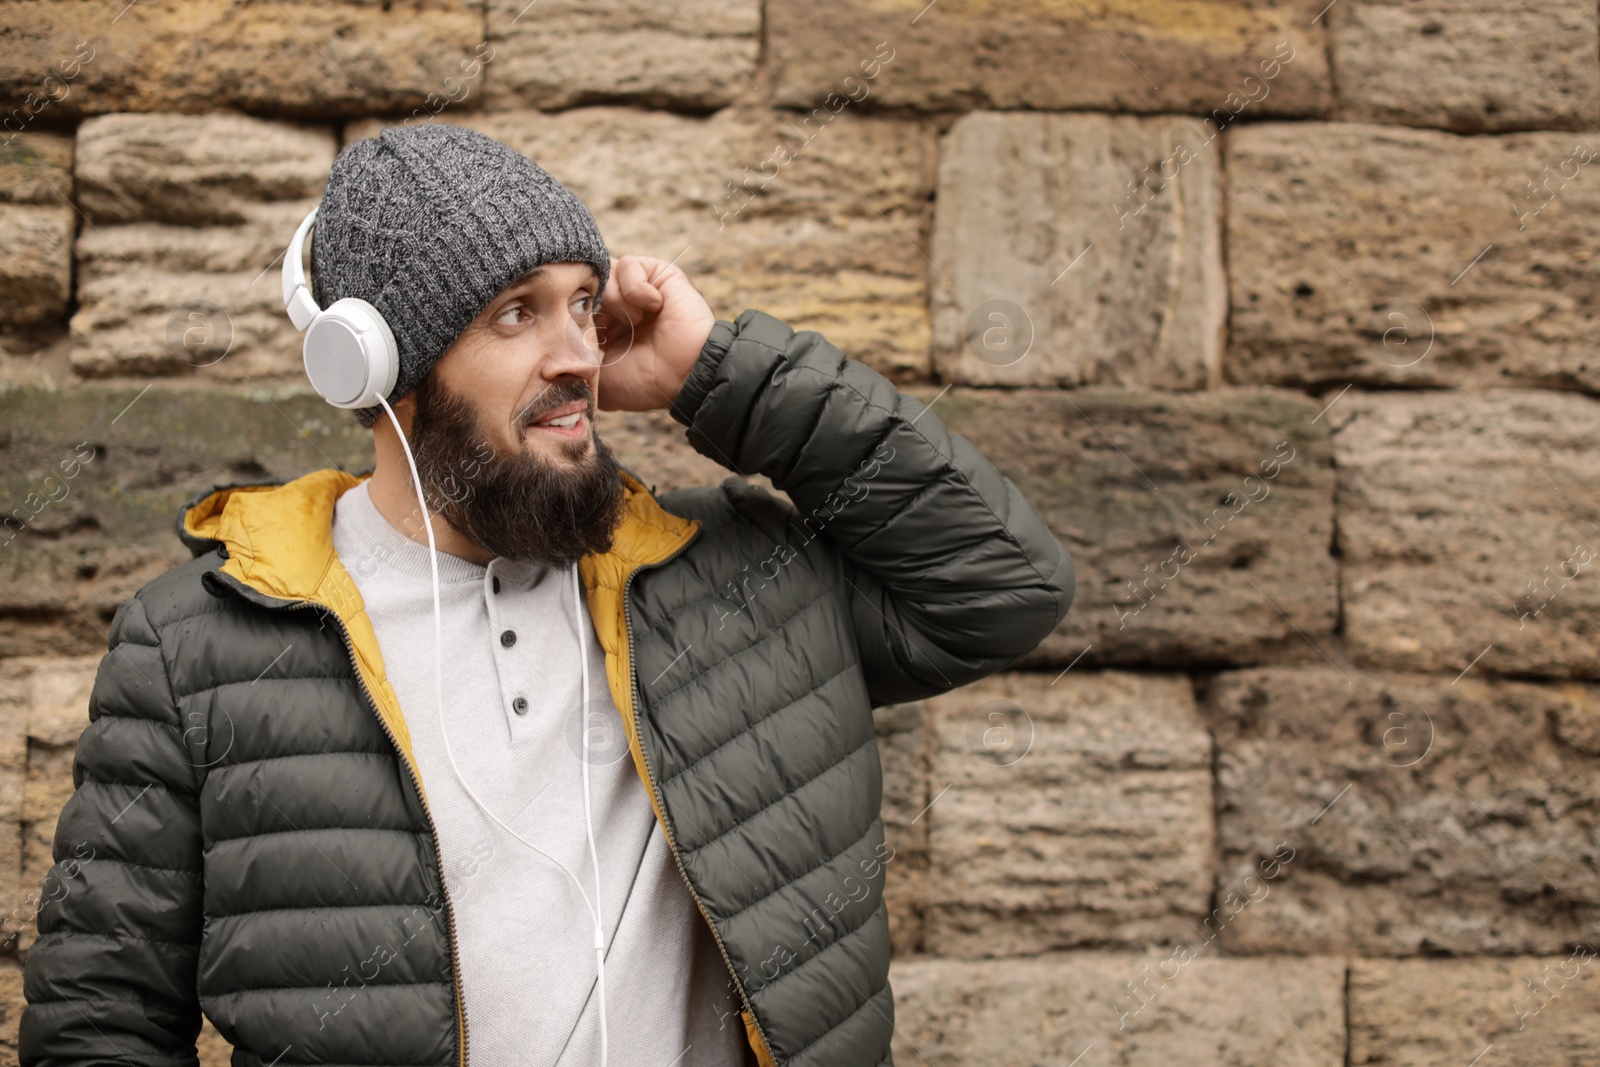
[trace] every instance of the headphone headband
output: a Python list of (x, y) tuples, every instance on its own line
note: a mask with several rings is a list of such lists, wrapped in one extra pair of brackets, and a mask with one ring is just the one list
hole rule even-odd
[(319, 209), (314, 207), (298, 227), (285, 254), (282, 272), (283, 299), (290, 318), (297, 330), (305, 330), (320, 309), (310, 291), (304, 264), (304, 243)]

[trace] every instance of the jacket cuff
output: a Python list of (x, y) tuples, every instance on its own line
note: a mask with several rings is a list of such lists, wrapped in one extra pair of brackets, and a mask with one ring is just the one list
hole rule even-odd
[(685, 426), (692, 425), (695, 414), (715, 381), (717, 372), (735, 337), (735, 325), (730, 321), (719, 319), (715, 322), (696, 362), (690, 371), (669, 409), (672, 417)]

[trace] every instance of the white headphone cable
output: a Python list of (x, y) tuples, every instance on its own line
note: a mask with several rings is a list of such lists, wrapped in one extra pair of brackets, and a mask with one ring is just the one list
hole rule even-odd
[[(585, 820), (591, 858), (595, 868), (596, 900), (591, 903), (579, 879), (560, 861), (519, 834), (484, 805), (468, 784), (455, 760), (445, 728), (442, 699), (442, 614), (436, 542), (418, 471), (408, 441), (389, 402), (381, 394), (378, 398), (396, 431), (407, 459), (427, 535), (430, 558), (435, 637), (435, 697), (441, 737), (451, 766), (463, 788), (478, 807), (506, 832), (560, 868), (574, 884), (594, 922), (594, 945), (596, 954), (601, 1054), (601, 1067), (607, 1067), (608, 1041), (605, 999), (604, 964), (605, 938), (599, 907), (600, 887), (597, 854), (590, 812), (587, 709), (589, 688), (588, 668), (581, 596), (577, 602), (583, 706), (580, 712), (583, 720), (583, 776)], [(575, 596), (578, 590), (578, 573), (575, 564), (573, 569)]]

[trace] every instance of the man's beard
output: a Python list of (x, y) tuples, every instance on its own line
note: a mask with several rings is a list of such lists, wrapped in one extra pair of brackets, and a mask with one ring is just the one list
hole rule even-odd
[(510, 455), (500, 454), (490, 444), (469, 404), (428, 374), (419, 385), (410, 441), (427, 504), (453, 527), (485, 550), (518, 561), (567, 567), (589, 553), (608, 551), (622, 514), (622, 487), (614, 456), (592, 428), (593, 396), (586, 382), (573, 381), (553, 386), (538, 398), (519, 424), (525, 429), (530, 418), (576, 400), (587, 400), (593, 449), (583, 440), (560, 442), (570, 461), (562, 464), (539, 455), (527, 446)]

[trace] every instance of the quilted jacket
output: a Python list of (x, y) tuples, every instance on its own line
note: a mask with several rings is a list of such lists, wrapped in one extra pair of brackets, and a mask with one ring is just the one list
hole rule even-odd
[[(890, 1064), (893, 1023), (879, 761), (870, 709), (933, 695), (997, 671), (1037, 644), (1067, 612), (1075, 589), (1072, 560), (1013, 485), (929, 409), (820, 337), (753, 310), (717, 324), (672, 409), (697, 450), (737, 472), (766, 474), (796, 507), (741, 480), (654, 496), (626, 475), (626, 515), (610, 552), (583, 559), (579, 570), (634, 764), (686, 884), (728, 965), (753, 1055), (763, 1065), (862, 1067)], [(202, 1011), (235, 1049), (233, 1065), (468, 1065), (471, 1048), (459, 996), (453, 915), (426, 797), (403, 718), (360, 595), (330, 542), (334, 501), (360, 478), (328, 468), (283, 484), (215, 489), (184, 508), (179, 533), (196, 558), (151, 582), (117, 611), (73, 764), (75, 791), (60, 816), (34, 944), (27, 957), (19, 1058), (24, 1067), (95, 1064), (194, 1065)]]

